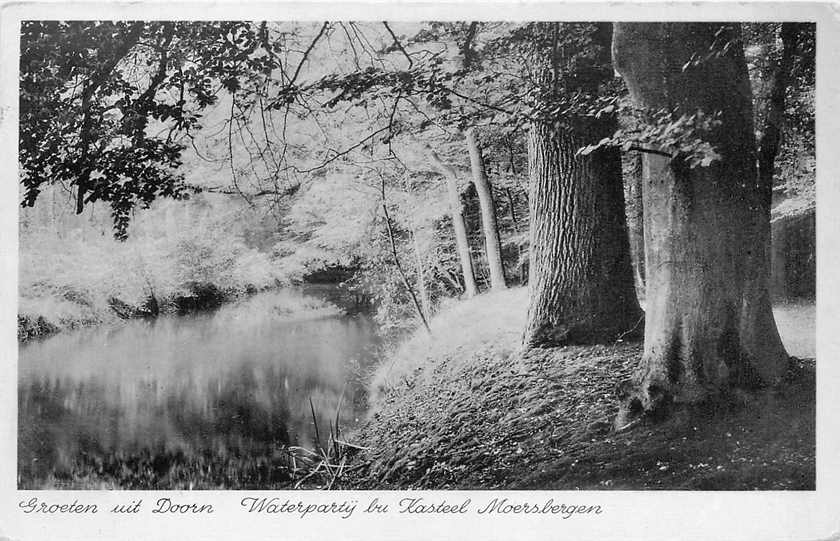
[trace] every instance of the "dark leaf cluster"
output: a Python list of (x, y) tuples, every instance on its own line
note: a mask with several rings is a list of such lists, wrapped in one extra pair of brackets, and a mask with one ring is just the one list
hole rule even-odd
[(137, 205), (146, 206), (157, 196), (179, 197), (186, 192), (178, 169), (184, 137), (197, 127), (203, 109), (217, 102), (220, 89), (232, 93), (254, 86), (258, 75), (271, 71), (271, 49), (255, 24), (242, 22), (26, 21), (21, 28), (20, 85), (20, 136), (19, 159), (24, 190), (22, 205), (33, 206), (43, 185), (58, 183), (76, 191), (78, 213), (88, 204), (103, 200), (111, 205), (117, 237), (125, 237), (130, 214)]
[(647, 152), (685, 161), (691, 167), (707, 167), (722, 157), (708, 141), (708, 134), (720, 125), (719, 113), (709, 115), (699, 110), (690, 114), (668, 109), (650, 110), (635, 108), (625, 100), (616, 100), (615, 103), (607, 105), (605, 109), (614, 109), (621, 114), (622, 122), (618, 129), (610, 136), (602, 139), (594, 144), (585, 146), (578, 150), (578, 154), (586, 155), (598, 149), (611, 146), (618, 147), (625, 151)]

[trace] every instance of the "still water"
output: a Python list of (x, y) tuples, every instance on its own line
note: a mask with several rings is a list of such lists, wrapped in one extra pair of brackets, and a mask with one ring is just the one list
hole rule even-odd
[(21, 346), (19, 357), (19, 486), (37, 489), (45, 478), (74, 474), (81, 457), (102, 456), (158, 455), (162, 453), (213, 456), (257, 456), (287, 445), (313, 446), (316, 431), (309, 400), (315, 408), (322, 441), (338, 417), (341, 428), (350, 428), (363, 413), (361, 375), (371, 366), (377, 347), (374, 324), (364, 316), (345, 317), (316, 297), (289, 290), (261, 294), (209, 313), (131, 322), (117, 328), (94, 328), (60, 335)]

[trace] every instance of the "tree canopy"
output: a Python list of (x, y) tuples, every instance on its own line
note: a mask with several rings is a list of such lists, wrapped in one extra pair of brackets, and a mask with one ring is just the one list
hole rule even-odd
[[(630, 103), (624, 86), (596, 38), (609, 24), (553, 22), (266, 22), (30, 21), (21, 26), (20, 158), (23, 206), (32, 206), (50, 185), (73, 194), (76, 213), (101, 201), (110, 208), (116, 237), (125, 239), (134, 212), (160, 198), (186, 198), (200, 191), (238, 197), (256, 211), (274, 214), (280, 232), (275, 251), (294, 275), (350, 263), (365, 266), (384, 279), (391, 264), (387, 242), (376, 249), (370, 239), (384, 240), (383, 192), (403, 258), (412, 258), (414, 239), (418, 239), (425, 267), (442, 281), (438, 295), (456, 294), (463, 286), (456, 277), (457, 260), (441, 175), (428, 156), (429, 148), (456, 171), (459, 196), (474, 227), (480, 227), (463, 133), (475, 127), (486, 171), (493, 184), (507, 270), (525, 278), (528, 242), (526, 135), (531, 124), (542, 120), (570, 127), (583, 120), (617, 118), (616, 131), (577, 150), (581, 157), (606, 147), (685, 158), (692, 167), (705, 167), (720, 157), (707, 137), (720, 123), (715, 111), (639, 108)], [(813, 111), (814, 41), (813, 25), (801, 25), (796, 39), (792, 80), (788, 86), (775, 182), (779, 213), (794, 213), (814, 207)], [(773, 71), (783, 55), (782, 25), (778, 23), (743, 24), (743, 43), (755, 96), (755, 130), (761, 138)], [(486, 264), (477, 234), (469, 239), (480, 282), (486, 279)], [(720, 54), (734, 45), (724, 32), (705, 56)], [(684, 70), (709, 59), (701, 55), (690, 58)], [(345, 205), (353, 221), (349, 223), (338, 206)]]

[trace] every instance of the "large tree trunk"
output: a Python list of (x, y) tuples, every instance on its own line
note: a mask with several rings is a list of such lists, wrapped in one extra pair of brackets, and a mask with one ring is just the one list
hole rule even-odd
[(771, 298), (776, 301), (789, 299), (787, 268), (788, 254), (787, 233), (789, 225), (789, 221), (785, 219), (781, 219), (771, 223), (771, 262), (770, 273), (771, 279), (770, 286)]
[[(577, 150), (613, 133), (615, 126), (614, 118), (579, 117), (536, 120), (531, 124), (528, 147), (529, 164), (530, 252), (529, 281), (530, 303), (523, 341), (526, 347), (603, 342), (610, 342), (641, 329), (642, 317), (633, 283), (625, 216), (620, 152), (616, 149), (602, 149), (586, 155), (578, 155)], [(591, 66), (580, 67), (568, 77), (560, 77), (559, 64), (568, 62), (557, 43), (560, 35), (559, 23), (551, 23), (554, 45), (544, 67), (544, 88), (552, 90), (557, 98), (561, 81), (574, 80), (577, 87), (564, 90), (594, 93), (599, 85), (612, 77), (609, 59), (611, 27), (605, 23), (599, 24), (590, 35), (597, 59)]]
[[(752, 116), (751, 92), (738, 28), (708, 23), (615, 23), (613, 50), (615, 66), (626, 82), (635, 105), (653, 109), (677, 107), (679, 112), (720, 112), (721, 124), (706, 135), (722, 158), (707, 167), (689, 168), (685, 161), (647, 153), (644, 157), (644, 220), (646, 248), (646, 321), (644, 355), (637, 375), (631, 407), (651, 411), (670, 402), (699, 402), (735, 384), (775, 383), (785, 371), (787, 357), (774, 322), (767, 287), (767, 246), (770, 225), (764, 190), (756, 173), (756, 152)], [(708, 54), (717, 37), (717, 44), (728, 43), (726, 52)], [(688, 66), (694, 54), (703, 61)]]
[(640, 298), (644, 298), (645, 286), (645, 251), (644, 228), (643, 195), (643, 155), (637, 152), (632, 155), (633, 165), (632, 176), (629, 180), (629, 201), (627, 207), (628, 234), (630, 245), (631, 259), (637, 292)]
[(470, 251), (463, 212), (463, 206), (457, 184), (457, 174), (454, 168), (441, 160), (437, 153), (428, 148), (430, 157), (435, 165), (441, 172), (445, 179), (447, 187), (452, 222), (455, 235), (456, 247), (458, 253), (463, 275), (465, 296), (469, 298), (477, 295), (477, 290)]
[(641, 329), (641, 314), (633, 284), (625, 217), (620, 155), (617, 149), (605, 149), (586, 155), (575, 155), (578, 148), (596, 142), (612, 129), (606, 126), (589, 132), (560, 129), (550, 124), (533, 124), (530, 131), (529, 150), (531, 195), (529, 199), (531, 218), (530, 241), (530, 302), (524, 343), (529, 347), (579, 343), (610, 342), (636, 328)]
[(470, 158), (473, 181), (479, 200), (485, 240), (485, 246), (490, 276), (491, 288), (496, 290), (507, 288), (501, 256), (501, 246), (497, 223), (495, 204), (490, 183), (487, 177), (482, 154), (474, 129), (472, 128), (466, 131), (466, 139)]

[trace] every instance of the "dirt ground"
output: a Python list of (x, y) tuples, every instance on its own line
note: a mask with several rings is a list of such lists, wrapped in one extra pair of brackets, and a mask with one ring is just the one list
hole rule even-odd
[(429, 373), (385, 394), (372, 417), (355, 434), (352, 441), (369, 449), (358, 454), (349, 475), (344, 477), (340, 488), (509, 489), (597, 489), (814, 490), (815, 484), (815, 361), (793, 359), (784, 385), (710, 406), (685, 409), (658, 423), (648, 421), (620, 434), (613, 431), (611, 421), (617, 409), (615, 386), (629, 377), (641, 354), (641, 344), (625, 343), (612, 346), (567, 347), (534, 351), (524, 356), (496, 351), (492, 346), (467, 356), (455, 355), (438, 359)]

